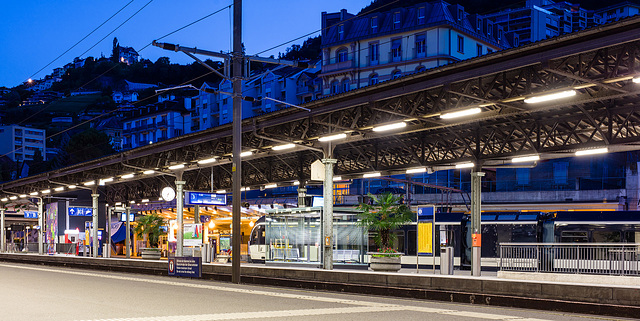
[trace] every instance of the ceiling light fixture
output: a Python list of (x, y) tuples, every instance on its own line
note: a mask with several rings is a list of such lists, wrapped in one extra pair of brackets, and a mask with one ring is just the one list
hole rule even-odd
[(457, 169), (472, 168), (476, 165), (475, 164), (470, 162), (468, 163), (464, 163), (456, 164), (455, 167)]
[(578, 93), (574, 90), (566, 90), (568, 91), (564, 91), (556, 93), (538, 96), (536, 96), (524, 99), (525, 104), (526, 103), (536, 103), (549, 101), (559, 99), (571, 97), (576, 95)]
[(300, 185), (300, 182), (299, 181), (295, 181), (294, 180), (293, 185)]
[(447, 113), (440, 116), (441, 119), (449, 119), (467, 116), (477, 114), (481, 112), (481, 108), (478, 107), (455, 112)]
[(144, 173), (142, 174), (148, 175), (153, 174), (156, 172), (153, 170), (146, 170), (142, 172)]
[(54, 191), (59, 192), (64, 190), (64, 187), (61, 186), (61, 187), (54, 188)]
[(212, 158), (205, 159), (197, 161), (197, 163), (201, 165), (208, 164), (216, 162), (217, 158), (216, 157), (212, 157)]
[(379, 172), (375, 172), (373, 173), (368, 173), (363, 175), (363, 178), (370, 178), (377, 177), (381, 176), (381, 173)]
[(89, 181), (84, 183), (83, 184), (83, 185), (88, 186), (90, 186), (95, 185), (95, 181)]
[(272, 149), (277, 151), (282, 150), (294, 148), (296, 145), (292, 143), (290, 143), (288, 144), (280, 145), (272, 147)]
[(26, 194), (22, 194), (18, 196), (21, 198), (25, 198), (28, 196)]
[(398, 123), (390, 124), (377, 127), (375, 127), (374, 126), (373, 131), (378, 132), (388, 131), (391, 130), (403, 128), (407, 126), (408, 125), (404, 122), (400, 122)]
[(583, 150), (576, 151), (575, 154), (576, 156), (580, 156), (591, 155), (608, 153), (608, 148), (604, 147), (606, 148), (591, 149)]
[(12, 200), (16, 200), (17, 198), (17, 196), (10, 196), (9, 199)]
[(226, 194), (226, 190), (222, 189), (223, 190), (217, 190), (216, 193), (219, 194)]
[(419, 167), (421, 168), (416, 168), (408, 169), (406, 170), (406, 174), (421, 173), (423, 173), (427, 171), (426, 167)]
[(121, 176), (122, 179), (129, 179), (134, 177), (134, 174), (132, 173), (128, 174), (126, 174)]
[(635, 83), (640, 83), (640, 77), (635, 77), (637, 78), (633, 78), (632, 82)]
[(173, 170), (183, 169), (186, 166), (183, 164), (175, 164), (177, 165), (172, 165), (168, 167), (168, 169)]
[(329, 136), (322, 137), (318, 139), (320, 142), (324, 142), (336, 140), (340, 139), (344, 139), (348, 136), (344, 133), (340, 133), (342, 134), (337, 134)]
[(531, 155), (529, 156), (517, 157), (512, 159), (511, 162), (514, 163), (532, 162), (540, 160), (540, 159), (539, 155)]
[(51, 190), (49, 189), (47, 189), (40, 192), (43, 194), (47, 194), (51, 193)]
[(254, 153), (251, 151), (244, 151), (246, 152), (241, 152), (240, 156), (242, 157), (249, 156), (250, 156)]
[(28, 195), (34, 196), (38, 195), (38, 192), (33, 192)]
[(70, 189), (74, 189), (78, 186), (76, 185), (69, 185), (68, 188)]
[(270, 184), (263, 186), (266, 188), (264, 189), (269, 188), (274, 188), (278, 186), (278, 185), (274, 183), (275, 184)]

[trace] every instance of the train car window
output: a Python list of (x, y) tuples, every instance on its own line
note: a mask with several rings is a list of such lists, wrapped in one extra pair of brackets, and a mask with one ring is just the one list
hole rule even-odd
[(588, 232), (586, 231), (562, 231), (561, 234), (561, 242), (564, 243), (586, 243), (589, 241), (588, 238)]
[(397, 231), (395, 232), (397, 237), (396, 242), (396, 247), (397, 251), (402, 253), (406, 253), (405, 248), (405, 235), (404, 231)]
[(501, 221), (512, 221), (516, 220), (516, 215), (498, 215), (498, 220)]
[(410, 230), (408, 231), (407, 232), (407, 246), (405, 254), (408, 255), (416, 255), (416, 238), (417, 238), (415, 230)]
[(527, 243), (529, 242), (534, 243), (537, 241), (536, 232), (529, 223), (525, 225), (516, 225), (512, 226), (511, 238), (510, 242), (522, 242)]
[(497, 240), (498, 242), (497, 227), (500, 225), (491, 224), (493, 225), (482, 225), (482, 240), (481, 253), (482, 257), (497, 257)]
[(484, 221), (495, 221), (496, 219), (496, 215), (481, 215), (481, 220)]
[(533, 215), (527, 214), (526, 215), (522, 214), (520, 216), (519, 214), (518, 220), (522, 221), (526, 220), (527, 221), (533, 221), (537, 220), (537, 215)]
[(621, 242), (621, 235), (620, 231), (593, 231), (592, 234), (593, 242), (598, 243), (616, 243)]
[(623, 241), (623, 242), (630, 243), (636, 243), (636, 241), (640, 241), (640, 232), (630, 231), (625, 231), (624, 233), (625, 237)]

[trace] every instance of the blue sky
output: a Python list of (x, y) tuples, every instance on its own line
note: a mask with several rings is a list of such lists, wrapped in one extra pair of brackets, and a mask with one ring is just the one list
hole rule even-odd
[[(132, 0), (93, 0), (89, 1), (61, 0), (14, 1), (1, 0), (0, 8), (0, 86), (13, 87), (26, 80), (81, 39)], [(79, 56), (105, 36), (107, 37), (81, 57), (111, 56), (112, 39), (116, 36), (122, 46), (130, 46), (139, 51), (153, 40), (233, 3), (232, 0), (135, 0), (121, 12), (68, 53), (37, 74), (33, 78), (38, 79)], [(254, 54), (293, 39), (320, 29), (322, 11), (335, 12), (343, 8), (355, 14), (372, 0), (244, 0), (243, 5), (243, 40), (248, 54)], [(216, 51), (230, 49), (231, 8), (161, 40), (166, 42)], [(165, 55), (174, 63), (192, 63), (191, 59), (183, 54), (166, 51), (150, 46), (139, 52), (142, 57), (153, 61)], [(107, 35), (146, 4), (152, 2), (112, 34)], [(261, 55), (266, 56), (283, 52), (290, 43)], [(301, 44), (304, 38), (293, 43)]]

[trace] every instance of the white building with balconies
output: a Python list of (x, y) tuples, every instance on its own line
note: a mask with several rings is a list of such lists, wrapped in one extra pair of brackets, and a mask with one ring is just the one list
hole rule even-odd
[(321, 75), (324, 95), (335, 94), (393, 79), (414, 73), (508, 48), (518, 45), (518, 36), (512, 33), (505, 33), (503, 29), (489, 20), (465, 12), (463, 7), (442, 1), (434, 1), (356, 16), (344, 10), (334, 13), (322, 12), (322, 38), (323, 58)]

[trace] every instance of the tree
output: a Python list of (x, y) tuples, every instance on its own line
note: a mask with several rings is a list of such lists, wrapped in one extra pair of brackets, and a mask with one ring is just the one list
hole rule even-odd
[(373, 204), (369, 204), (361, 203), (357, 208), (364, 211), (357, 216), (361, 219), (358, 223), (369, 230), (377, 231), (377, 235), (373, 239), (381, 252), (392, 250), (391, 246), (396, 237), (392, 231), (411, 221), (412, 213), (409, 207), (402, 203), (403, 196), (395, 196), (391, 193), (386, 193), (377, 197), (371, 194), (367, 194), (373, 200)]
[(118, 63), (120, 54), (119, 53), (119, 45), (117, 37), (114, 37), (113, 42), (112, 54), (111, 58), (114, 63)]
[(108, 135), (95, 129), (91, 128), (83, 131), (71, 137), (71, 138), (65, 149), (69, 156), (70, 164), (80, 163), (115, 153), (110, 141), (112, 140)]
[(142, 237), (145, 243), (147, 248), (152, 247), (157, 248), (160, 236), (164, 234), (164, 232), (161, 228), (165, 223), (164, 218), (155, 213), (152, 214), (143, 216), (140, 219), (139, 218), (134, 230), (137, 236)]

